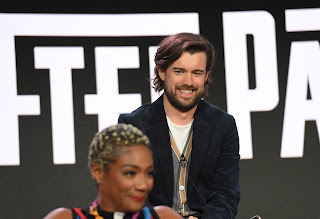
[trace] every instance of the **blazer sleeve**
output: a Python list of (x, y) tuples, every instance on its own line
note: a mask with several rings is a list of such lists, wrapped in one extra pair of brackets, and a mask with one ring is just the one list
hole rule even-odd
[(222, 218), (235, 219), (237, 212), (237, 207), (239, 203), (240, 199), (240, 189), (239, 182), (240, 166), (239, 143), (238, 133), (236, 125), (234, 118), (230, 116), (229, 122), (225, 133), (221, 143), (220, 155), (219, 156), (212, 181), (212, 191), (208, 197), (208, 202), (205, 208), (205, 210), (202, 216), (202, 219), (210, 218), (211, 219), (224, 219)]
[(129, 123), (125, 116), (125, 114), (124, 116), (123, 114), (119, 116), (118, 119), (118, 124), (121, 123), (129, 124), (127, 123)]

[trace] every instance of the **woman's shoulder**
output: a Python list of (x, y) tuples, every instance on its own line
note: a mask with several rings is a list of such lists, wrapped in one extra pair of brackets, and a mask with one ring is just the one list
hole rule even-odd
[(58, 208), (52, 211), (47, 215), (43, 218), (46, 219), (72, 219), (72, 212), (71, 210), (67, 208), (61, 207), (62, 208)]
[(183, 218), (183, 217), (171, 208), (167, 206), (161, 205), (157, 206), (155, 206), (154, 209), (158, 215), (160, 219), (161, 218), (171, 218), (175, 219), (175, 218), (179, 219)]

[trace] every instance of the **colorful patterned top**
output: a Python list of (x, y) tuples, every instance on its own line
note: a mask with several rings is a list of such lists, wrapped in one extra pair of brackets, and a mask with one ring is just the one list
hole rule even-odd
[(89, 207), (91, 208), (84, 209), (76, 208), (76, 207), (72, 209), (73, 219), (160, 219), (156, 212), (155, 211), (152, 207), (145, 207), (139, 211), (134, 213), (113, 212), (110, 212), (102, 211), (97, 204), (97, 202), (96, 201), (91, 204), (93, 205)]

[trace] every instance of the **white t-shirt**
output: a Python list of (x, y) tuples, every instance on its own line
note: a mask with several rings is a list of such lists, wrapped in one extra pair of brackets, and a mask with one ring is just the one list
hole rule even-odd
[(167, 121), (170, 131), (175, 142), (178, 148), (181, 155), (183, 151), (186, 144), (186, 143), (191, 126), (192, 126), (193, 120), (188, 124), (184, 125), (178, 125), (174, 123), (167, 117)]

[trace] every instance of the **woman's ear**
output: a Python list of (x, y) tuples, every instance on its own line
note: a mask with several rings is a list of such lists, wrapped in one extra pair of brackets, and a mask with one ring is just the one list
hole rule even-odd
[(92, 176), (93, 178), (97, 183), (98, 185), (101, 182), (103, 174), (103, 169), (100, 165), (96, 164), (91, 164), (91, 168), (90, 166)]

